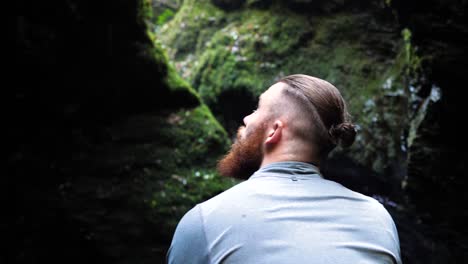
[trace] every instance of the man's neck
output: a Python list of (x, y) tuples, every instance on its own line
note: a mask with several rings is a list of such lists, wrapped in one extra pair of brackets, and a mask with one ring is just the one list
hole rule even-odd
[(278, 162), (291, 161), (296, 161), (301, 162), (310, 163), (318, 165), (319, 164), (317, 161), (299, 156), (300, 155), (288, 154), (282, 154), (280, 155), (265, 155), (263, 159), (260, 167), (263, 167), (269, 164)]

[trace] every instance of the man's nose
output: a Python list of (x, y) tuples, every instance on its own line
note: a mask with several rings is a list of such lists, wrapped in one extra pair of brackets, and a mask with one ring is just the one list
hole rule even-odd
[(250, 113), (249, 115), (248, 115), (243, 118), (243, 122), (245, 126), (247, 126), (248, 120), (251, 115)]

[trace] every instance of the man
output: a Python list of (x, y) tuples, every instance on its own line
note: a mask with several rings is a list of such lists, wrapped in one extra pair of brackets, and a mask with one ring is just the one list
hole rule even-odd
[(350, 190), (337, 183), (323, 179), (319, 170), (320, 163), (336, 145), (350, 146), (353, 142), (356, 132), (350, 121), (344, 100), (337, 88), (323, 80), (305, 75), (291, 75), (280, 80), (260, 96), (258, 109), (243, 119), (245, 125), (239, 129), (236, 141), (228, 154), (217, 166), (222, 175), (248, 179), (228, 190), (196, 206), (187, 213), (179, 223), (167, 256), (168, 263), (266, 263), (270, 264), (279, 263), (401, 263), (398, 234), (391, 216), (376, 200)]

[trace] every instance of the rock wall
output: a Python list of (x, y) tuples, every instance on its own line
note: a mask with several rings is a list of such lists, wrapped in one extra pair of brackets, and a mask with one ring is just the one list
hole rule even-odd
[(426, 55), (426, 59), (423, 65), (424, 78), (420, 93), (425, 99), (421, 101), (410, 128), (408, 163), (408, 178), (406, 191), (417, 212), (417, 221), (429, 225), (426, 233), (446, 246), (444, 250), (440, 245), (434, 244), (434, 252), (441, 252), (439, 257), (433, 257), (441, 263), (460, 263), (468, 261), (468, 229), (465, 224), (468, 218), (467, 206), (463, 206), (468, 200), (467, 192), (468, 184), (465, 167), (467, 160), (465, 134), (460, 125), (468, 122), (468, 117), (462, 113), (465, 105), (465, 99), (462, 95), (463, 84), (468, 82), (467, 44), (468, 40), (468, 23), (466, 17), (468, 13), (468, 4), (464, 1), (417, 1), (409, 3), (397, 0), (393, 3), (402, 23), (406, 24), (412, 30), (414, 43), (419, 47), (418, 53)]
[(210, 110), (201, 102), (198, 95), (175, 71), (168, 63), (166, 55), (158, 45), (148, 23), (152, 19), (151, 1), (54, 1), (48, 2), (24, 1), (15, 5), (13, 22), (14, 34), (9, 43), (15, 43), (14, 60), (7, 68), (4, 97), (7, 111), (7, 161), (4, 187), (7, 199), (6, 225), (1, 226), (8, 249), (0, 258), (1, 263), (163, 263), (177, 220), (194, 204), (212, 196), (231, 186), (233, 182), (219, 179), (214, 170), (216, 159), (226, 151), (229, 140), (225, 131), (213, 117)]
[[(356, 144), (351, 149), (338, 151), (337, 155), (344, 153), (360, 164), (376, 172), (374, 176), (360, 183), (370, 185), (359, 189), (368, 193), (377, 192), (384, 183), (396, 197), (405, 174), (406, 145), (405, 134), (410, 118), (408, 107), (412, 91), (408, 89), (410, 67), (418, 62), (410, 55), (414, 52), (409, 36), (405, 39), (399, 26), (389, 7), (382, 3), (363, 2), (358, 5), (343, 1), (310, 3), (306, 1), (298, 1), (293, 4), (280, 1), (266, 1), (259, 7), (251, 1), (242, 2), (239, 8), (232, 9), (215, 2), (186, 0), (172, 21), (160, 28), (161, 42), (175, 63), (176, 68), (198, 91), (203, 101), (212, 109), (216, 116), (232, 135), (243, 117), (255, 108), (257, 96), (281, 77), (295, 73), (304, 73), (320, 77), (334, 83), (347, 99), (355, 122), (359, 125), (360, 131)], [(297, 5), (302, 7), (300, 12)]]

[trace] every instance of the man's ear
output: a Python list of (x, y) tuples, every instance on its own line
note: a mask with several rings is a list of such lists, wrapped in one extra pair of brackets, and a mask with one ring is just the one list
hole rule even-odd
[(268, 129), (268, 133), (267, 138), (265, 141), (266, 144), (274, 144), (278, 143), (281, 139), (282, 135), (283, 124), (282, 121), (278, 120), (276, 120), (273, 125), (273, 127)]

